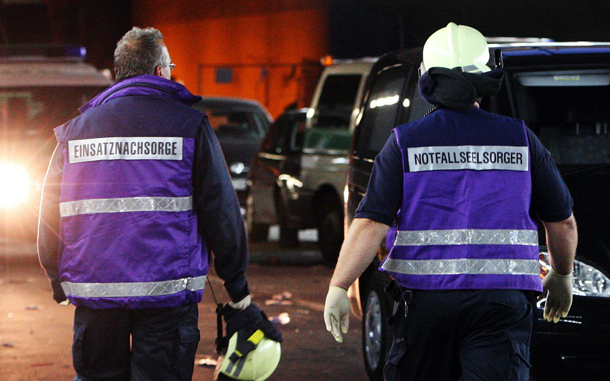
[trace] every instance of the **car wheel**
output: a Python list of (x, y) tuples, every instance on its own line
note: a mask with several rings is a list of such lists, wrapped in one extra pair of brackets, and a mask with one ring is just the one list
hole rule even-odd
[(370, 380), (384, 380), (383, 373), (386, 357), (391, 345), (392, 339), (392, 335), (388, 323), (388, 315), (391, 310), (391, 301), (384, 291), (382, 283), (377, 276), (373, 276), (368, 282), (363, 297), (362, 344), (365, 368)]
[(246, 200), (246, 217), (245, 219), (248, 236), (251, 242), (257, 242), (264, 241), (268, 238), (269, 230), (269, 224), (263, 224), (255, 223), (253, 214), (254, 212), (254, 201), (252, 196), (249, 193)]
[(327, 204), (322, 210), (320, 223), (318, 229), (318, 239), (319, 247), (323, 256), (329, 264), (335, 264), (337, 260), (344, 236), (343, 215), (340, 209)]
[(290, 228), (283, 224), (280, 224), (280, 245), (286, 247), (298, 247), (299, 245), (298, 233), (298, 229)]

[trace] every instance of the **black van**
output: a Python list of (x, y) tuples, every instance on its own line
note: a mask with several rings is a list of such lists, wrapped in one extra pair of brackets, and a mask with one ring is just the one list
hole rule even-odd
[[(505, 73), (502, 88), (496, 96), (482, 100), (481, 109), (525, 120), (529, 128), (535, 132), (553, 156), (574, 198), (574, 213), (579, 225), (579, 243), (574, 272), (574, 300), (569, 316), (554, 325), (542, 319), (543, 302), (539, 302), (536, 310), (531, 351), (532, 379), (608, 379), (610, 373), (610, 149), (610, 43), (541, 43), (490, 45), (490, 66), (502, 69)], [(422, 49), (396, 51), (381, 57), (373, 67), (366, 84), (360, 117), (356, 124), (347, 183), (349, 193), (346, 203), (346, 223), (351, 224), (356, 209), (365, 192), (375, 157), (381, 149), (394, 127), (422, 117), (432, 108), (419, 94), (417, 88), (418, 68), (422, 60)], [(349, 290), (353, 312), (363, 320), (362, 338), (365, 366), (371, 379), (381, 379), (385, 356), (392, 340), (386, 321), (393, 305), (382, 289), (390, 278), (376, 270), (387, 252), (382, 244), (374, 262)], [(540, 232), (541, 274), (548, 268), (544, 232)]]

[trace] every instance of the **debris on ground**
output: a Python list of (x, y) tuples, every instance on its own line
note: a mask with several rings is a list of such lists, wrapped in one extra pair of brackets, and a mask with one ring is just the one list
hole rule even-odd
[(277, 324), (284, 325), (288, 324), (290, 321), (291, 320), (289, 315), (287, 312), (283, 312), (277, 316), (270, 317), (269, 319), (273, 324)]
[(272, 296), (272, 299), (268, 300), (265, 301), (265, 305), (269, 306), (270, 305), (283, 305), (285, 306), (292, 305), (293, 302), (290, 300), (288, 300), (292, 298), (292, 293), (288, 291), (285, 291), (284, 293), (278, 294)]

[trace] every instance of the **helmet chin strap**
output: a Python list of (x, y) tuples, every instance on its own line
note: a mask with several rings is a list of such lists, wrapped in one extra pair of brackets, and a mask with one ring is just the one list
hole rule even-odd
[(215, 340), (216, 350), (217, 354), (222, 354), (223, 350), (227, 347), (227, 340), (224, 339), (223, 330), (222, 314), (221, 311), (223, 307), (223, 304), (218, 302), (211, 282), (208, 276), (207, 278), (207, 282), (211, 291), (214, 301), (216, 304), (217, 328), (217, 336)]

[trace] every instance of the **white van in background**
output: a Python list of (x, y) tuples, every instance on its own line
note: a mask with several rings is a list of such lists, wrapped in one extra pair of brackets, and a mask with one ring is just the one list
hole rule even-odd
[(299, 114), (289, 110), (279, 118), (289, 125), (275, 127), (279, 130), (294, 130), (298, 126), (298, 143), (286, 148), (273, 145), (282, 144), (275, 135), (268, 137), (265, 149), (257, 154), (248, 179), (247, 225), (251, 241), (267, 239), (269, 225), (280, 224), (280, 243), (290, 246), (298, 243), (298, 229), (317, 229), (320, 249), (325, 259), (332, 265), (336, 261), (344, 235), (344, 191), (348, 166), (348, 156), (352, 142), (353, 128), (359, 112), (363, 89), (371, 68), (376, 60), (372, 57), (354, 60), (339, 60), (327, 65), (322, 72), (313, 95), (311, 107), (307, 109), (304, 122), (299, 119), (293, 119)]
[(94, 96), (112, 84), (110, 76), (103, 74), (92, 65), (84, 62), (86, 50), (81, 46), (4, 45), (0, 50), (0, 237), (35, 239), (36, 233), (38, 210), (40, 200), (41, 188), (49, 161), (56, 144), (53, 132), (54, 128), (68, 121), (79, 113), (78, 108)]
[(344, 236), (344, 193), (354, 126), (359, 111), (365, 83), (376, 58), (365, 58), (356, 60), (340, 60), (325, 68), (316, 88), (306, 120), (306, 130), (301, 163), (301, 183), (299, 198), (303, 199), (309, 213), (310, 224), (318, 229), (318, 240), (320, 249), (325, 259), (332, 265), (336, 261)]

